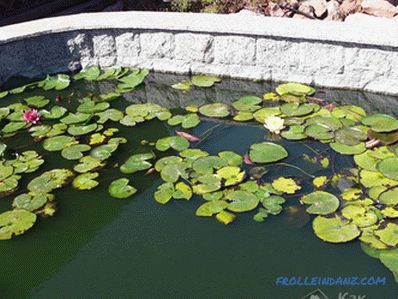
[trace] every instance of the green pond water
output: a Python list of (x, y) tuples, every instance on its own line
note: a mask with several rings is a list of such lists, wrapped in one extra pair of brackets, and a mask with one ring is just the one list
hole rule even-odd
[[(365, 254), (358, 241), (341, 244), (326, 243), (316, 237), (304, 208), (298, 201), (301, 195), (313, 189), (311, 180), (294, 168), (274, 165), (265, 176), (272, 178), (282, 176), (294, 178), (303, 188), (295, 195), (286, 196), (283, 213), (259, 223), (253, 221), (253, 212), (243, 213), (230, 225), (224, 225), (209, 217), (195, 217), (195, 211), (203, 201), (195, 196), (190, 200), (174, 200), (165, 205), (160, 205), (152, 197), (161, 180), (158, 174), (143, 176), (142, 172), (124, 176), (139, 190), (133, 197), (121, 200), (113, 198), (108, 194), (108, 184), (121, 176), (118, 168), (102, 169), (98, 187), (89, 191), (79, 191), (69, 187), (56, 190), (57, 211), (53, 217), (39, 219), (29, 231), (10, 240), (0, 242), (0, 298), (243, 298), (298, 299), (319, 288), (330, 298), (338, 298), (338, 294), (346, 292), (371, 298), (398, 298), (398, 286), (393, 275), (380, 261)], [(352, 157), (338, 154), (324, 144), (306, 139), (305, 144), (331, 160), (331, 166), (324, 169), (304, 159), (303, 155), (314, 156), (313, 151), (301, 143), (270, 137), (261, 125), (243, 124), (206, 119), (189, 132), (198, 136), (218, 125), (198, 147), (214, 155), (223, 150), (231, 150), (243, 156), (252, 144), (268, 140), (283, 145), (289, 153), (288, 162), (310, 173), (329, 176), (345, 168), (355, 166)], [(181, 81), (185, 77), (157, 74), (150, 74), (143, 85), (111, 103), (113, 107), (122, 110), (130, 104), (148, 101), (170, 107), (173, 112), (186, 105), (220, 101), (229, 103), (246, 94), (262, 95), (274, 88), (269, 84), (224, 79), (218, 86), (183, 93), (170, 88), (170, 84)], [(140, 140), (154, 141), (174, 133), (175, 129), (164, 122), (153, 120), (131, 128), (116, 124), (106, 126), (120, 128), (119, 136), (127, 137), (128, 142), (121, 145), (112, 161), (124, 161), (138, 150), (148, 149), (149, 145), (141, 145)], [(114, 89), (114, 82), (94, 82), (80, 81), (61, 91), (45, 91), (38, 89), (25, 92), (22, 96), (43, 95), (51, 99), (60, 96), (62, 103), (72, 110), (78, 105), (77, 100), (89, 94), (105, 93)], [(379, 286), (290, 286), (276, 285), (276, 279), (281, 276), (294, 277), (386, 277), (386, 284)], [(397, 103), (395, 98), (346, 92), (325, 90), (316, 94), (320, 97), (343, 103), (351, 103), (362, 106), (368, 111), (393, 114)], [(26, 132), (6, 139), (7, 147), (16, 151), (35, 150), (46, 159), (39, 172), (56, 168), (72, 168), (74, 163), (60, 158), (59, 152), (48, 152)], [(0, 213), (9, 210), (14, 195), (0, 199)], [(2, 98), (2, 107), (21, 99), (21, 93)], [(21, 180), (20, 185), (25, 186), (37, 174), (31, 174)], [(71, 103), (67, 104), (67, 98), (72, 92)], [(295, 213), (288, 206), (298, 207)]]

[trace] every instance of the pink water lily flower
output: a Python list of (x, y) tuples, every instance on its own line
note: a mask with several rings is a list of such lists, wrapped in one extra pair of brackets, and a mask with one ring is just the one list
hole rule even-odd
[(23, 116), (24, 121), (29, 122), (33, 124), (37, 124), (40, 120), (41, 116), (37, 109), (32, 109), (24, 111)]

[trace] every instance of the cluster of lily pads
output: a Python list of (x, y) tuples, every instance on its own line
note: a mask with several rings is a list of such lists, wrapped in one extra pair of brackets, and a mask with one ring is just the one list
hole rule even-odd
[[(184, 112), (174, 114), (167, 108), (151, 103), (129, 105), (124, 111), (111, 107), (112, 100), (127, 92), (131, 92), (140, 85), (148, 74), (146, 70), (123, 68), (100, 69), (90, 66), (72, 77), (63, 74), (47, 77), (43, 80), (0, 93), (0, 98), (37, 88), (61, 90), (68, 87), (72, 80), (116, 80), (116, 91), (103, 95), (93, 95), (82, 98), (74, 112), (42, 96), (22, 97), (20, 102), (0, 108), (1, 132), (0, 156), (0, 197), (8, 196), (23, 188), (19, 183), (22, 176), (37, 172), (46, 159), (31, 149), (11, 156), (7, 152), (7, 139), (21, 132), (28, 132), (46, 151), (59, 153), (60, 157), (74, 163), (71, 169), (59, 168), (46, 171), (35, 177), (26, 185), (26, 191), (15, 196), (11, 210), (0, 214), (0, 239), (4, 240), (23, 233), (33, 226), (38, 216), (45, 217), (52, 216), (57, 209), (53, 191), (69, 184), (79, 190), (89, 190), (98, 186), (101, 173), (121, 144), (129, 141), (123, 136), (118, 136), (119, 131), (115, 124), (131, 127), (156, 119), (178, 128), (175, 135), (148, 142), (150, 150), (134, 153), (119, 165), (120, 177), (109, 184), (108, 189), (111, 196), (122, 199), (133, 196), (138, 190), (130, 184), (129, 175), (136, 173), (158, 173), (163, 181), (154, 194), (154, 199), (164, 205), (173, 200), (190, 200), (194, 195), (204, 201), (196, 211), (196, 216), (213, 217), (226, 225), (234, 221), (238, 213), (253, 211), (253, 220), (261, 222), (269, 216), (281, 213), (287, 197), (302, 189), (292, 177), (266, 178), (264, 168), (281, 162), (290, 155), (284, 147), (273, 142), (262, 142), (251, 145), (244, 157), (232, 151), (223, 151), (214, 156), (195, 146), (201, 138), (193, 135), (189, 130), (199, 125), (203, 119), (225, 119), (238, 122), (257, 122), (273, 134), (288, 140), (299, 141), (307, 139), (327, 144), (339, 154), (352, 156), (357, 167), (331, 176), (311, 176), (314, 191), (299, 198), (308, 213), (314, 215), (313, 228), (316, 235), (325, 242), (342, 243), (359, 239), (365, 251), (381, 260), (394, 274), (398, 276), (398, 200), (398, 120), (386, 114), (367, 115), (362, 108), (351, 105), (337, 106), (311, 96), (316, 92), (313, 88), (302, 84), (290, 83), (279, 85), (274, 92), (264, 94), (262, 98), (253, 95), (243, 96), (229, 105), (222, 103), (210, 103), (200, 106), (189, 105)], [(186, 81), (174, 84), (173, 88), (188, 92), (192, 87), (205, 88), (221, 82), (219, 77), (200, 75)], [(339, 194), (325, 191), (339, 184), (344, 179), (346, 185)], [(325, 168), (329, 168), (329, 159), (323, 156), (319, 162)]]

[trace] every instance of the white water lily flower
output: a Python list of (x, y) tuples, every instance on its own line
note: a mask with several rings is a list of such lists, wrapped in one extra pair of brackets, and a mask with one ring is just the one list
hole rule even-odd
[(264, 127), (270, 131), (271, 133), (280, 134), (280, 131), (285, 128), (284, 123), (284, 119), (281, 118), (276, 116), (268, 116), (265, 120)]

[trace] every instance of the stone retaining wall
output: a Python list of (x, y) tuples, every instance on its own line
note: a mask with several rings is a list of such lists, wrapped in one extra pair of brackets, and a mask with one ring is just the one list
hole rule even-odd
[(274, 18), (242, 14), (232, 15), (185, 14), (169, 13), (138, 12), (106, 13), (85, 14), (40, 20), (0, 28), (0, 83), (15, 75), (36, 76), (54, 72), (73, 70), (90, 65), (99, 65), (105, 67), (116, 65), (142, 67), (162, 72), (185, 73), (204, 73), (245, 79), (283, 81), (296, 81), (324, 87), (351, 89), (398, 95), (398, 26), (392, 21), (379, 18), (370, 23), (352, 22), (336, 22)]

